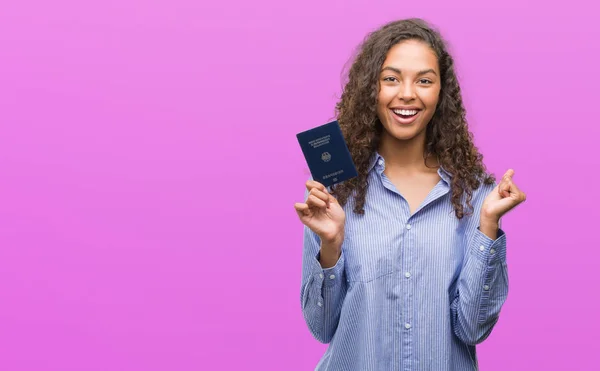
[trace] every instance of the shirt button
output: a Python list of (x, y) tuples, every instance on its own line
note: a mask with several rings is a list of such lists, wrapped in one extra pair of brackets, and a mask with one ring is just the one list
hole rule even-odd
[(383, 165), (383, 160), (380, 159), (379, 161), (379, 165)]
[(320, 276), (318, 277), (323, 278), (324, 277), (322, 273), (318, 275)]
[(336, 276), (332, 274), (332, 276), (331, 274), (329, 278), (333, 280), (335, 277)]
[(408, 323), (406, 323), (405, 326), (406, 329), (410, 329), (411, 327), (412, 326)]
[(409, 231), (411, 229), (411, 225), (409, 224), (407, 224), (406, 227)]
[(316, 304), (320, 307), (322, 307), (322, 304), (323, 303), (319, 302)]
[(495, 252), (494, 248), (493, 250), (492, 248), (490, 251), (490, 254), (494, 254)]
[(486, 290), (489, 290), (489, 286), (488, 285), (484, 285), (483, 289), (484, 287), (484, 290), (488, 291)]
[(410, 278), (411, 277), (411, 273), (410, 272), (406, 272), (405, 275), (406, 278)]
[(479, 247), (480, 251), (484, 251), (485, 249), (486, 248), (482, 245)]

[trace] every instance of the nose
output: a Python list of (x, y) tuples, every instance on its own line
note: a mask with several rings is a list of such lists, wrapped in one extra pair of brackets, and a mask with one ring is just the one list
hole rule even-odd
[(398, 98), (405, 100), (411, 100), (415, 98), (416, 96), (415, 89), (412, 83), (402, 83), (400, 87), (398, 94)]

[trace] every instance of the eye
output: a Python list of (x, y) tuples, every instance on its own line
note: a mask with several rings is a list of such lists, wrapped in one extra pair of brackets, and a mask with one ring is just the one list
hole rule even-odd
[(432, 81), (428, 79), (424, 78), (425, 79), (421, 79), (420, 78), (419, 83), (424, 84), (432, 84)]
[(391, 77), (386, 77), (382, 80), (386, 81), (395, 82), (393, 81), (398, 81), (395, 77), (389, 76)]

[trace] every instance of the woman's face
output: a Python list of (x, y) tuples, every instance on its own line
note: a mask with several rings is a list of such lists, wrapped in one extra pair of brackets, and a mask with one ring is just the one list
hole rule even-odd
[(434, 115), (438, 101), (441, 87), (439, 67), (436, 55), (428, 45), (420, 41), (414, 40), (406, 40), (392, 47), (389, 51), (380, 72), (377, 111), (378, 116), (387, 134), (399, 140), (405, 141), (417, 138), (424, 138), (426, 126)]

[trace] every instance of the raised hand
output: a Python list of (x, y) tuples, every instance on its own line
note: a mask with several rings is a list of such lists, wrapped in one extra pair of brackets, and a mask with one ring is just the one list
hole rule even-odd
[(344, 210), (335, 198), (329, 193), (324, 185), (316, 181), (310, 180), (306, 182), (306, 187), (309, 193), (305, 203), (296, 203), (294, 206), (301, 222), (308, 227), (318, 235), (324, 244), (335, 247), (339, 249), (344, 238), (345, 214)]
[(514, 173), (514, 169), (509, 169), (504, 175), (501, 180), (491, 193), (484, 200), (481, 211), (481, 219), (488, 221), (495, 222), (499, 221), (501, 217), (521, 203), (525, 201), (526, 197), (525, 193), (520, 190), (512, 179)]

